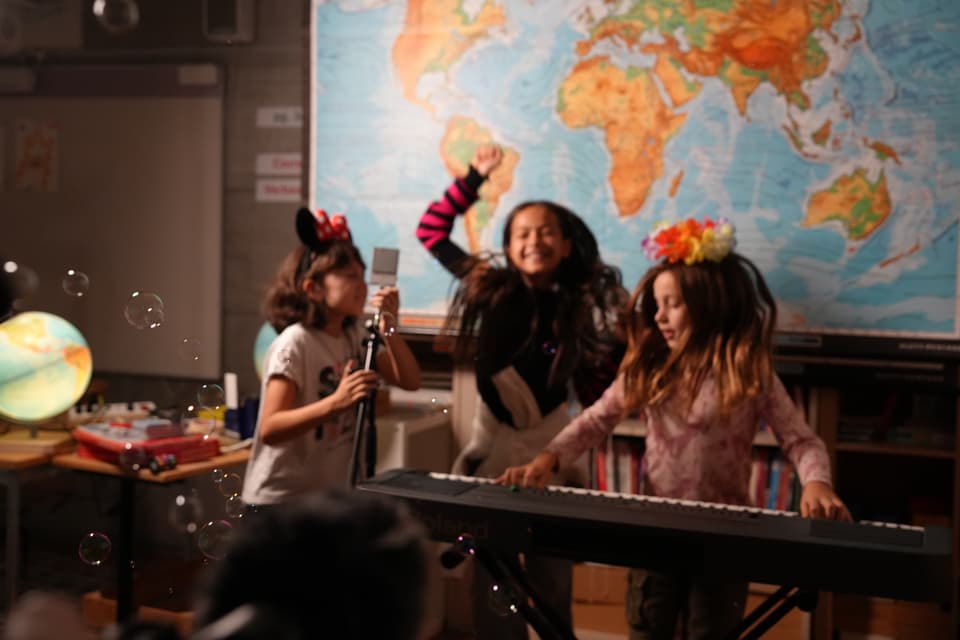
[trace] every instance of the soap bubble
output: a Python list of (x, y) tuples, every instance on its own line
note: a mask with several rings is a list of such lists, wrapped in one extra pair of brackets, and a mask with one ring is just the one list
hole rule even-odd
[(129, 324), (140, 330), (158, 328), (164, 320), (164, 309), (162, 300), (156, 293), (134, 291), (124, 307), (124, 315)]
[(65, 293), (74, 297), (82, 297), (88, 292), (89, 286), (89, 278), (85, 273), (72, 269), (68, 269), (62, 281), (62, 287)]
[(93, 7), (93, 14), (104, 29), (111, 33), (116, 34), (126, 33), (137, 27), (140, 17), (139, 8), (135, 0), (95, 0)]
[(98, 566), (104, 563), (109, 556), (112, 546), (110, 539), (105, 534), (98, 532), (90, 532), (83, 537), (79, 543), (78, 552), (80, 559), (85, 563), (94, 566)]

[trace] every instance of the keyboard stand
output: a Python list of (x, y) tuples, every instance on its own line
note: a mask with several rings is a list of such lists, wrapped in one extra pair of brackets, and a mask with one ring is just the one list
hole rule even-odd
[(561, 619), (559, 615), (540, 599), (528, 582), (522, 569), (513, 566), (514, 563), (504, 560), (501, 555), (478, 545), (473, 555), (499, 586), (515, 589), (518, 595), (516, 604), (519, 612), (538, 634), (542, 640), (577, 640), (568, 624)]
[(784, 586), (773, 593), (742, 619), (741, 623), (727, 636), (728, 640), (754, 640), (759, 638), (778, 622), (795, 607), (806, 612), (810, 612), (815, 608), (817, 601), (817, 591)]

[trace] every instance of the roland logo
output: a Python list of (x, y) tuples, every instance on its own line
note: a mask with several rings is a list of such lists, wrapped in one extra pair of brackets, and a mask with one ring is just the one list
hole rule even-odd
[(462, 534), (469, 534), (477, 541), (489, 539), (489, 520), (466, 520), (447, 518), (440, 515), (428, 514), (421, 511), (415, 511), (415, 515), (431, 533), (433, 537), (443, 539), (453, 539)]

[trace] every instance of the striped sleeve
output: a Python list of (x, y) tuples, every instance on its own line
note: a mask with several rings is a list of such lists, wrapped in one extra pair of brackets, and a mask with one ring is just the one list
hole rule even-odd
[(437, 245), (449, 239), (456, 216), (465, 213), (478, 197), (477, 191), (484, 178), (471, 166), (467, 176), (456, 179), (446, 191), (440, 200), (432, 202), (421, 216), (416, 232), (417, 239), (429, 250), (435, 253), (440, 249)]

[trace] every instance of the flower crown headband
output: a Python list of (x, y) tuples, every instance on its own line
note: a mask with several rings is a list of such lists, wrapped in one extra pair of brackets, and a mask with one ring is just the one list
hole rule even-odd
[(715, 221), (707, 218), (701, 223), (691, 218), (679, 221), (671, 225), (666, 222), (657, 223), (641, 243), (647, 258), (654, 261), (664, 259), (671, 263), (683, 262), (689, 266), (707, 260), (719, 262), (731, 252), (736, 244), (733, 225), (724, 217)]

